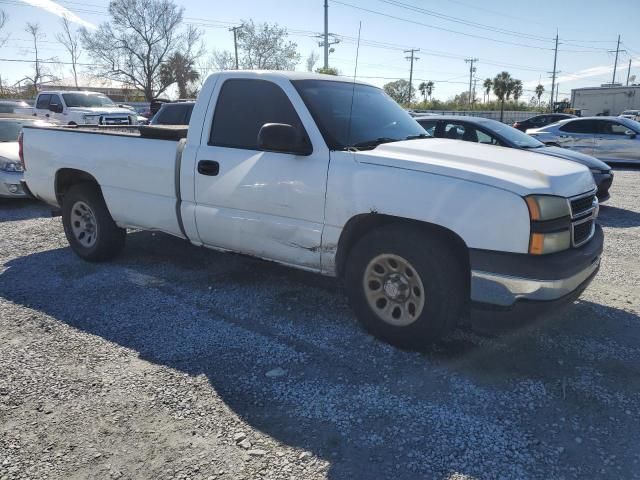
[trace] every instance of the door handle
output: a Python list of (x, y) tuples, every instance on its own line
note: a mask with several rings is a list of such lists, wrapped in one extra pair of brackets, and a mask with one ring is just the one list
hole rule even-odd
[(45, 117), (49, 118), (50, 116), (50, 114), (45, 114)]
[(34, 113), (31, 115), (36, 116), (37, 116), (37, 113)]
[(198, 162), (197, 167), (198, 173), (209, 176), (217, 176), (219, 172), (220, 166), (217, 161), (206, 160), (202, 160)]

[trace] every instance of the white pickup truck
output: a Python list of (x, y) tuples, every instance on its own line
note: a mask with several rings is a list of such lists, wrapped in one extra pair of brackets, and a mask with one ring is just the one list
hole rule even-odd
[(91, 124), (114, 125), (138, 125), (139, 119), (136, 112), (128, 108), (120, 107), (105, 95), (99, 93), (86, 91), (44, 91), (39, 93), (33, 107), (15, 109), (15, 113), (34, 116), (47, 121), (63, 125), (78, 125)]
[(380, 88), (338, 77), (302, 73), (234, 71), (214, 74), (207, 79), (194, 108), (186, 138), (179, 140), (146, 137), (157, 126), (116, 133), (83, 127), (25, 128), (22, 140), (26, 182), (33, 195), (62, 209), (64, 230), (72, 249), (86, 261), (110, 260), (124, 247), (127, 228), (157, 230), (186, 239), (195, 245), (246, 254), (330, 276), (342, 277), (357, 317), (370, 332), (401, 347), (418, 348), (452, 330), (472, 307), (519, 316), (522, 311), (539, 310), (577, 298), (598, 271), (603, 242), (602, 230), (595, 222), (598, 211), (595, 185), (588, 169), (573, 162), (512, 149), (431, 137)]

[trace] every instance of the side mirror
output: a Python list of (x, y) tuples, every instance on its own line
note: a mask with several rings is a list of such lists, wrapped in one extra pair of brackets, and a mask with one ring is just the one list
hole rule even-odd
[(312, 153), (312, 147), (307, 139), (292, 126), (288, 124), (272, 123), (267, 123), (262, 126), (258, 134), (257, 142), (258, 148), (262, 150), (308, 156)]
[(624, 133), (631, 139), (635, 139), (637, 135), (633, 130), (628, 130)]
[(58, 113), (62, 113), (63, 109), (62, 105), (58, 104), (51, 104), (49, 105), (49, 109), (51, 112)]

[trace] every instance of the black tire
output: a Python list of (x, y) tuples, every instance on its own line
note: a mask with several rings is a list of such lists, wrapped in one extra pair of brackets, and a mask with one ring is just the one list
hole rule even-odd
[[(106, 261), (115, 257), (124, 248), (126, 236), (126, 230), (118, 227), (110, 215), (98, 185), (90, 183), (81, 183), (72, 186), (64, 196), (62, 204), (62, 218), (65, 234), (72, 250), (82, 259), (92, 262)], [(74, 232), (72, 225), (72, 211), (74, 207), (83, 203), (90, 208), (95, 224), (95, 236), (91, 245), (85, 245)]]
[[(379, 228), (363, 236), (350, 250), (345, 273), (346, 288), (351, 305), (362, 325), (371, 333), (382, 340), (401, 348), (416, 350), (424, 349), (448, 333), (456, 327), (468, 303), (467, 272), (462, 261), (440, 236), (420, 228), (399, 224)], [(367, 299), (365, 280), (365, 273), (369, 264), (382, 255), (398, 256), (407, 261), (409, 265), (417, 274), (423, 288), (424, 304), (421, 311), (415, 311), (416, 316), (412, 323), (402, 326), (393, 325), (382, 319)], [(380, 293), (386, 293), (381, 282)]]

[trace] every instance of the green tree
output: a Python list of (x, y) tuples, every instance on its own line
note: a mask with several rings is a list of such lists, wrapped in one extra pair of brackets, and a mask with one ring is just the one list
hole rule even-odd
[(432, 95), (434, 87), (434, 82), (432, 81), (428, 81), (426, 85), (426, 92), (430, 102), (431, 102), (432, 98)]
[(195, 59), (191, 59), (180, 53), (176, 52), (161, 66), (160, 74), (162, 78), (162, 82), (169, 85), (176, 83), (178, 87), (179, 97), (183, 99), (188, 98), (190, 94), (189, 88), (191, 84), (199, 80), (200, 76), (199, 72), (195, 68)]
[(513, 87), (513, 80), (511, 76), (508, 72), (504, 71), (498, 74), (497, 74), (493, 81), (493, 92), (500, 101), (500, 121), (504, 120), (503, 119), (504, 105), (505, 99), (507, 99), (510, 94)]
[(485, 103), (489, 101), (490, 95), (491, 90), (493, 86), (493, 80), (490, 78), (486, 78), (483, 83), (484, 92), (486, 96), (486, 98)]
[(427, 92), (426, 94), (427, 89), (427, 85), (424, 81), (419, 84), (418, 89), (422, 95), (423, 97), (424, 102), (426, 102)]
[(543, 85), (542, 84), (538, 84), (535, 88), (535, 94), (538, 100), (538, 107), (540, 107), (541, 100), (541, 96), (542, 96), (545, 90)]
[(513, 82), (512, 87), (512, 91), (514, 99), (517, 103), (520, 97), (522, 96), (523, 92), (523, 85), (521, 80), (517, 79), (516, 78)]
[(320, 67), (316, 69), (316, 73), (331, 75), (337, 76), (339, 73), (337, 69), (333, 67), (329, 67), (325, 68), (324, 67)]
[[(409, 81), (402, 79), (385, 84), (383, 87), (384, 91), (399, 104), (404, 104), (407, 100), (407, 93), (409, 89)], [(412, 103), (416, 98), (411, 98), (408, 103)], [(412, 97), (414, 97), (414, 92), (412, 88)]]

